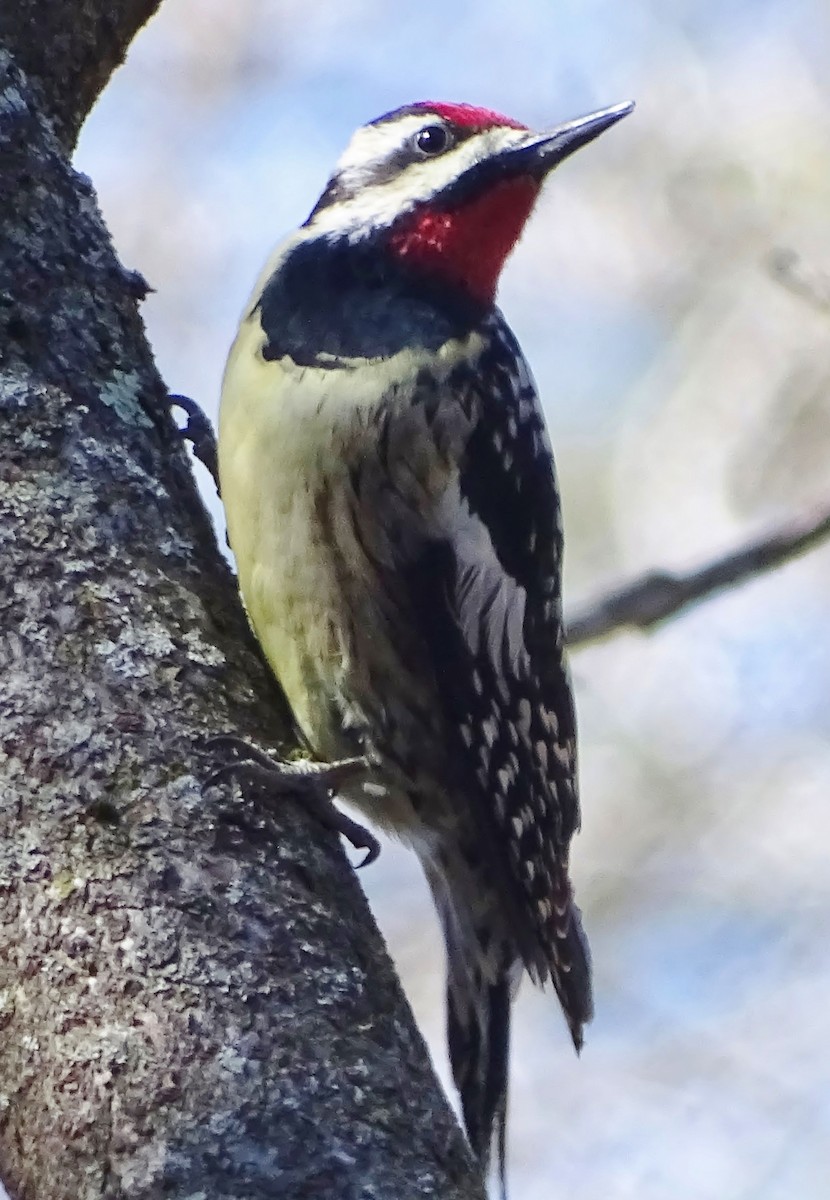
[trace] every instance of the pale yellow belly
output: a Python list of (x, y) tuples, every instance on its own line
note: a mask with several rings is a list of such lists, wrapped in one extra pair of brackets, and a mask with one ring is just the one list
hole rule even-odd
[[(241, 592), (256, 636), (285, 693), (297, 721), (314, 754), (326, 759), (354, 753), (356, 748), (341, 735), (342, 720), (335, 710), (335, 697), (347, 689), (352, 657), (348, 630), (343, 628), (334, 564), (325, 547), (309, 537), (311, 525), (307, 509), (313, 501), (305, 486), (285, 487), (279, 479), (265, 485), (261, 471), (252, 471), (248, 482), (229, 489), (236, 493), (227, 505), (230, 544), (236, 558)], [(258, 460), (261, 454), (252, 447), (249, 459)]]
[[(417, 715), (423, 743), (413, 746), (412, 760), (442, 776), (438, 699), (431, 667), (401, 613), (404, 600), (389, 593), (395, 587), (393, 553), (383, 541), (389, 531), (378, 516), (391, 480), (375, 479), (376, 494), (355, 495), (351, 473), (378, 440), (373, 425), (387, 391), (415, 374), (406, 361), (377, 363), (372, 372), (373, 391), (368, 394), (362, 373), (298, 368), (293, 364), (265, 362), (260, 354), (262, 333), (253, 317), (241, 330), (227, 365), (220, 416), (219, 457), (221, 488), (242, 595), (255, 632), (313, 753), (326, 761), (368, 750), (378, 769), (377, 782), (387, 790), (384, 798), (369, 791), (354, 797), (371, 817), (390, 828), (413, 823), (406, 796), (418, 783), (400, 768), (399, 741), (408, 747), (412, 729), (397, 732), (391, 706), (403, 703)], [(424, 504), (444, 488), (449, 467), (436, 449), (422, 413), (415, 410), (412, 430), (402, 418), (395, 424), (400, 445), (386, 448), (400, 471), (391, 482), (400, 501), (410, 492)], [(389, 567), (382, 581), (376, 575), (378, 560)], [(364, 546), (374, 538), (370, 560)]]

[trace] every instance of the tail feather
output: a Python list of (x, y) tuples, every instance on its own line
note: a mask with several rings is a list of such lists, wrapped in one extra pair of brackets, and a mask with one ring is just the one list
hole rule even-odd
[(506, 1133), (511, 1003), (514, 986), (513, 973), (509, 971), (492, 983), (483, 982), (475, 994), (461, 995), (450, 979), (447, 991), (447, 1028), (449, 1053), (454, 1079), (460, 1095), (465, 1126), (470, 1144), (486, 1175), (489, 1169), (492, 1146), (495, 1140), (501, 1192), (505, 1195), (506, 1159)]
[(590, 949), (582, 927), (580, 910), (572, 903), (564, 937), (558, 940), (556, 957), (550, 969), (552, 982), (563, 1009), (577, 1053), (581, 1050), (583, 1042), (583, 1026), (593, 1018), (593, 1008)]
[(582, 1046), (582, 1027), (592, 1016), (590, 957), (578, 910), (572, 902), (567, 877), (563, 876), (566, 894), (548, 946), (538, 948), (532, 959), (511, 933), (502, 913), (493, 905), (499, 896), (485, 886), (458, 886), (469, 866), (464, 860), (447, 863), (447, 848), (441, 861), (423, 855), (423, 863), (444, 931), (447, 954), (447, 1030), (450, 1064), (460, 1099), (468, 1139), (486, 1178), (495, 1147), (502, 1198), (506, 1195), (506, 1138), (511, 1006), (524, 968), (541, 985), (551, 980), (564, 1011), (577, 1052)]
[(474, 914), (447, 885), (445, 871), (433, 871), (425, 864), (444, 932), (447, 954), (447, 1033), (450, 1064), (460, 1099), (467, 1137), (486, 1177), (494, 1142), (503, 1196), (505, 1191), (507, 1099), (509, 1066), (511, 1005), (523, 966), (514, 947), (494, 934), (494, 924), (487, 913)]

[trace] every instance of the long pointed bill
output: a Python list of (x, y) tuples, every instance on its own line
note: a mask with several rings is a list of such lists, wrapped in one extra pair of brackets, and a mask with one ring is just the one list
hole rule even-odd
[[(455, 155), (478, 155), (466, 169), (458, 170), (458, 159), (447, 159), (448, 182), (405, 211), (393, 227), (389, 241), (390, 250), (401, 261), (427, 278), (449, 280), (473, 299), (488, 305), (493, 302), (502, 266), (530, 216), (545, 176), (561, 161), (627, 115), (635, 106), (630, 101), (578, 118), (541, 134), (511, 123), (484, 127), (466, 146), (462, 142)], [(425, 163), (411, 169), (425, 171)], [(439, 169), (430, 162), (434, 174)]]
[(572, 153), (590, 142), (630, 113), (634, 107), (634, 102), (629, 101), (586, 115), (563, 124), (548, 132), (530, 135), (525, 143), (507, 154), (514, 162), (519, 159), (530, 168), (534, 175), (541, 178)]

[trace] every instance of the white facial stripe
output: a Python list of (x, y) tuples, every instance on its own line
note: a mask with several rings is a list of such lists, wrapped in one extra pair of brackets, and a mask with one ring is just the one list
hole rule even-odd
[(424, 114), (414, 114), (376, 125), (368, 125), (358, 129), (354, 134), (345, 150), (336, 164), (335, 171), (347, 179), (349, 184), (359, 185), (361, 177), (369, 174), (392, 155), (411, 138), (427, 125), (437, 123), (435, 118), (430, 119)]
[(476, 133), (442, 155), (413, 162), (387, 180), (378, 183), (374, 177), (379, 168), (423, 128), (436, 123), (436, 118), (425, 112), (424, 116), (409, 115), (388, 124), (364, 127), (357, 131), (339, 162), (337, 171), (345, 192), (354, 194), (320, 210), (307, 228), (310, 235), (315, 237), (323, 233), (342, 234), (355, 241), (364, 233), (390, 223), (395, 219), (448, 186), (466, 170), (497, 152), (528, 144), (539, 136), (520, 129), (497, 127)]

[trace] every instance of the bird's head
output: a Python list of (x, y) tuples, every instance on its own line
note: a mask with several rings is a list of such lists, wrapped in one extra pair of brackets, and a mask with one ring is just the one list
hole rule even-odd
[(538, 133), (493, 111), (464, 104), (421, 102), (385, 114), (356, 132), (304, 228), (308, 236), (375, 244), (409, 270), (459, 287), (474, 301), (492, 303), (502, 267), (528, 220), (544, 179), (557, 164), (629, 113), (634, 104), (625, 102)]

